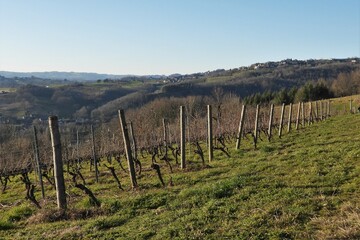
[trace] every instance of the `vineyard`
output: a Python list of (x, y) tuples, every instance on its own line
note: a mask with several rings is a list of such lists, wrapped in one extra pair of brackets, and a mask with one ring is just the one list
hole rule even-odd
[[(222, 159), (232, 160), (232, 166), (237, 159), (262, 149), (263, 153), (272, 152), (272, 144), (276, 145), (279, 140), (296, 131), (298, 135), (305, 134), (305, 129), (340, 115), (346, 115), (350, 112), (355, 113), (357, 101), (345, 100), (330, 100), (278, 106), (244, 106), (238, 101), (230, 101), (210, 105), (196, 106), (189, 104), (172, 109), (173, 113), (165, 116), (150, 115), (135, 111), (128, 114), (119, 110), (119, 118), (107, 123), (95, 123), (91, 124), (58, 122), (61, 144), (52, 144), (51, 129), (47, 121), (27, 128), (16, 126), (1, 126), (0, 147), (0, 177), (1, 183), (0, 212), (5, 213), (25, 198), (30, 206), (40, 209), (54, 209), (56, 204), (56, 176), (53, 155), (54, 145), (60, 146), (62, 168), (64, 172), (66, 193), (65, 200), (67, 207), (57, 204), (58, 208), (70, 209), (75, 212), (85, 204), (90, 210), (78, 213), (80, 217), (74, 217), (69, 213), (63, 213), (54, 220), (86, 218), (95, 215), (104, 215), (109, 203), (102, 199), (103, 186), (111, 183), (111, 191), (121, 195), (146, 194), (146, 191), (174, 188), (178, 185), (182, 185), (187, 172), (197, 172), (204, 177), (203, 181), (207, 182), (206, 173), (216, 166), (219, 172), (222, 171), (217, 162)], [(234, 190), (230, 190), (218, 189), (219, 198), (230, 196)], [(0, 221), (0, 229), (17, 229), (10, 224)], [(18, 189), (22, 185), (24, 190), (12, 195), (12, 189)], [(45, 219), (40, 222), (54, 221)], [(230, 165), (221, 161), (221, 165)], [(111, 207), (119, 208), (112, 203)]]
[[(344, 113), (347, 109), (338, 110), (334, 109), (330, 115), (330, 101), (319, 101), (286, 106), (264, 107), (247, 106), (245, 113), (241, 111), (242, 105), (233, 106), (223, 111), (220, 104), (210, 116), (213, 134), (214, 150), (220, 150), (227, 156), (226, 148), (235, 146), (227, 145), (237, 139), (243, 139), (252, 140), (255, 146), (258, 138), (270, 140), (270, 132), (277, 131), (276, 136), (280, 130), (284, 132), (305, 127), (315, 122), (324, 120), (329, 117)], [(122, 165), (121, 160), (125, 158), (125, 151), (119, 123), (113, 123), (89, 125), (85, 124), (74, 124), (60, 123), (61, 144), (63, 155), (63, 163), (69, 167), (79, 166), (84, 163), (94, 167), (94, 162), (109, 161), (109, 165), (115, 159), (122, 168), (127, 167)], [(0, 174), (3, 178), (33, 171), (36, 166), (36, 155), (38, 151), (39, 162), (44, 172), (51, 172), (53, 161), (48, 122), (44, 124), (25, 129), (14, 126), (1, 125), (0, 166)], [(181, 139), (179, 118), (171, 119), (162, 118), (158, 124), (140, 117), (128, 122), (134, 161), (142, 159), (147, 159), (147, 155), (151, 155), (156, 152), (155, 156), (161, 159), (170, 153), (169, 160), (175, 160), (175, 165), (179, 165), (178, 159), (180, 155), (180, 145)], [(206, 106), (200, 111), (196, 112), (188, 107), (185, 108), (185, 119), (184, 126), (186, 130), (183, 137), (186, 141), (189, 157), (200, 152), (205, 153), (200, 143), (208, 144), (208, 129), (209, 119)], [(243, 120), (241, 133), (239, 133), (239, 121), (243, 114)], [(272, 114), (270, 123), (270, 114)]]

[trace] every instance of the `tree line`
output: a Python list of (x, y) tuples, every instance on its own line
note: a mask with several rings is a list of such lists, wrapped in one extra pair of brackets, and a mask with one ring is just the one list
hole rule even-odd
[(316, 81), (309, 81), (304, 85), (300, 87), (284, 88), (278, 91), (272, 91), (268, 90), (264, 92), (260, 93), (259, 92), (245, 97), (243, 100), (245, 104), (255, 105), (256, 104), (271, 104), (269, 103), (278, 104), (284, 103), (287, 104), (301, 102), (314, 101), (336, 97), (341, 97), (360, 93), (360, 70), (356, 70), (349, 73), (340, 73), (337, 78), (331, 81), (325, 81), (324, 79), (320, 79)]

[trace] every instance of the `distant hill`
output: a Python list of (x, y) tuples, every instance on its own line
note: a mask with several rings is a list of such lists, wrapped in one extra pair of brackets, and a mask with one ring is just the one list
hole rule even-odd
[[(17, 120), (23, 119), (31, 121), (38, 118), (46, 119), (49, 114), (54, 114), (67, 118), (98, 119), (109, 120), (116, 114), (116, 110), (120, 108), (126, 109), (139, 107), (156, 99), (169, 99), (173, 97), (183, 98), (188, 96), (211, 97), (214, 89), (221, 89), (224, 94), (228, 93), (243, 99), (251, 95), (274, 92), (284, 89), (298, 89), (310, 82), (316, 82), (320, 80), (330, 87), (333, 81), (342, 74), (344, 84), (336, 87), (342, 89), (347, 87), (347, 74), (360, 71), (360, 58), (355, 58), (342, 59), (298, 60), (288, 59), (276, 62), (256, 63), (249, 66), (225, 70), (221, 69), (200, 73), (182, 75), (174, 74), (168, 76), (158, 75), (137, 76), (131, 75), (115, 75), (88, 73), (47, 72), (39, 73), (17, 73), (0, 71), (0, 112), (0, 123), (8, 119)], [(354, 91), (360, 91), (360, 83)]]
[[(106, 80), (120, 80), (124, 81), (139, 80), (143, 80), (164, 79), (170, 82), (177, 82), (185, 80), (204, 78), (231, 77), (233, 79), (238, 77), (242, 78), (246, 75), (254, 72), (258, 72), (256, 76), (250, 76), (253, 77), (257, 77), (261, 72), (270, 71), (278, 72), (280, 70), (287, 68), (290, 72), (294, 72), (296, 74), (300, 74), (297, 70), (306, 68), (310, 70), (303, 76), (307, 78), (312, 77), (318, 77), (310, 75), (314, 72), (318, 75), (324, 75), (323, 72), (319, 71), (321, 67), (329, 68), (329, 66), (337, 68), (340, 65), (348, 65), (346, 66), (358, 65), (360, 62), (360, 58), (347, 58), (345, 59), (321, 59), (317, 60), (313, 59), (306, 60), (286, 59), (281, 61), (275, 62), (255, 63), (249, 66), (244, 66), (237, 68), (227, 70), (223, 69), (219, 69), (211, 71), (188, 74), (183, 75), (176, 73), (167, 76), (165, 75), (142, 75), (144, 76), (128, 74), (120, 75), (83, 72), (62, 72), (58, 71), (42, 72), (22, 72), (0, 71), (0, 77), (11, 78), (38, 78), (46, 80), (89, 81)], [(281, 75), (276, 77), (283, 77)]]
[(81, 81), (93, 81), (107, 79), (121, 79), (125, 77), (134, 76), (132, 75), (123, 75), (101, 74), (96, 73), (76, 72), (60, 72), (56, 71), (46, 72), (16, 72), (4, 71), (0, 71), (0, 76), (2, 76), (8, 78), (16, 78), (14, 77), (23, 78), (28, 78), (32, 77), (45, 79), (56, 80), (60, 80)]

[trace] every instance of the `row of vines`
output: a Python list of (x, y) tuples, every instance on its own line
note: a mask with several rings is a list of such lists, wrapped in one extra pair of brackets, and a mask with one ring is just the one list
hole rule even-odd
[[(186, 144), (186, 159), (198, 155), (204, 166), (207, 161), (206, 156), (211, 155), (204, 147), (212, 146), (211, 151), (221, 151), (224, 156), (230, 157), (228, 149), (237, 140), (246, 139), (253, 142), (255, 147), (258, 140), (266, 141), (271, 140), (272, 134), (281, 136), (281, 131), (285, 132), (304, 127), (316, 121), (324, 120), (331, 116), (342, 114), (346, 109), (332, 108), (329, 100), (315, 102), (301, 103), (285, 106), (246, 106), (246, 114), (241, 112), (242, 104), (238, 101), (227, 101), (212, 105), (211, 122), (212, 137), (209, 144), (209, 118), (206, 105), (193, 107), (195, 105), (188, 104), (184, 106), (185, 137), (180, 135), (180, 114), (172, 114), (173, 117), (164, 117), (155, 115), (149, 118), (149, 114), (144, 114), (140, 111), (131, 111), (126, 115), (132, 153), (130, 161), (133, 161), (138, 176), (142, 171), (155, 170), (163, 186), (166, 186), (159, 168), (166, 167), (171, 172), (180, 167), (181, 147), (181, 137), (185, 138)], [(81, 172), (85, 167), (95, 174), (97, 182), (99, 173), (98, 164), (103, 164), (111, 173), (119, 188), (123, 190), (117, 172), (129, 172), (126, 160), (125, 149), (119, 119), (116, 118), (106, 123), (67, 123), (59, 122), (59, 128), (61, 139), (62, 160), (65, 171), (72, 175), (75, 186), (83, 190), (96, 202), (96, 198), (86, 186), (86, 182)], [(46, 179), (48, 183), (54, 185), (53, 155), (48, 122), (43, 122), (29, 128), (19, 126), (7, 125), (0, 126), (0, 177), (3, 193), (7, 189), (10, 179), (20, 174), (27, 189), (27, 197), (40, 207), (34, 196), (34, 185), (27, 176), (34, 171), (40, 180)], [(242, 130), (239, 133), (239, 122), (243, 117)], [(179, 106), (171, 111), (179, 112)], [(78, 178), (83, 181), (80, 185)]]

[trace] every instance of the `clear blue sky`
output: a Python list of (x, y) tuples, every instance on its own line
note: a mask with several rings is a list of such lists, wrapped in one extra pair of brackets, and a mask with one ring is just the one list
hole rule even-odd
[(265, 0), (261, 1), (223, 0), (6, 0), (0, 0), (0, 70), (15, 71), (70, 71), (124, 74), (161, 74), (201, 72), (222, 68), (226, 69), (249, 65), (256, 62), (276, 61), (288, 58), (303, 59), (360, 57), (360, 0)]

